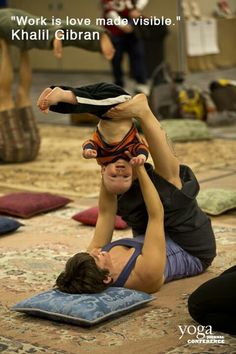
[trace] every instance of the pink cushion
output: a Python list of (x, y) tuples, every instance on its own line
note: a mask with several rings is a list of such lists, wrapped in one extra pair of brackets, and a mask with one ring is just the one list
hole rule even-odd
[(35, 215), (52, 210), (54, 210), (67, 204), (73, 200), (60, 196), (55, 195), (48, 193), (18, 192), (20, 193), (14, 193), (10, 194), (0, 197), (0, 212), (5, 214), (12, 215), (24, 218), (28, 218)]
[[(80, 222), (84, 224), (93, 226), (96, 225), (97, 220), (98, 216), (98, 207), (92, 207), (76, 214), (72, 217), (75, 220)], [(123, 220), (120, 216), (116, 215), (115, 224), (115, 228), (118, 229), (124, 229), (128, 227), (127, 223)]]

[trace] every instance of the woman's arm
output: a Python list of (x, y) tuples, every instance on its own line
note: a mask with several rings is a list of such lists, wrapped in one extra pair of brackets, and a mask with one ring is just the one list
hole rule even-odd
[(166, 257), (165, 237), (164, 228), (164, 213), (162, 204), (157, 191), (146, 171), (144, 166), (137, 166), (136, 171), (139, 181), (148, 214), (148, 222), (145, 234), (144, 243), (141, 256), (138, 257), (134, 270), (135, 274), (140, 280), (140, 284), (142, 284), (142, 289), (139, 290), (150, 292), (155, 292), (160, 288), (163, 282), (163, 275), (165, 267)]
[(103, 180), (101, 184), (99, 199), (99, 212), (94, 235), (92, 240), (87, 250), (90, 251), (94, 248), (101, 248), (110, 242), (112, 238), (114, 228), (115, 220), (117, 209), (117, 199), (116, 195), (108, 192), (104, 186)]

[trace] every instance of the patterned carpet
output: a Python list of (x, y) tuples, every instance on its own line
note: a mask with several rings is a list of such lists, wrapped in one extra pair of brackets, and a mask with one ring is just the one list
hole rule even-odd
[[(181, 334), (177, 325), (190, 325), (194, 323), (188, 314), (186, 305), (188, 296), (197, 286), (225, 269), (225, 265), (232, 266), (236, 255), (232, 251), (235, 247), (236, 227), (227, 227), (220, 225), (214, 227), (217, 239), (218, 255), (213, 265), (205, 274), (192, 278), (176, 281), (166, 285), (156, 294), (157, 298), (149, 305), (132, 313), (89, 329), (57, 323), (30, 317), (13, 312), (9, 309), (13, 304), (25, 298), (52, 287), (56, 277), (68, 257), (79, 249), (84, 251), (93, 233), (93, 228), (80, 225), (69, 218), (84, 205), (77, 206), (77, 201), (69, 207), (24, 221), (25, 226), (15, 233), (1, 239), (0, 248), (1, 287), (0, 294), (1, 302), (0, 309), (1, 323), (0, 352), (9, 353), (108, 353), (112, 348), (112, 353), (119, 353), (122, 349), (124, 353), (140, 353), (145, 351), (150, 354), (165, 353), (234, 353), (235, 338), (224, 334), (225, 344), (188, 344), (187, 340), (192, 339), (190, 335), (186, 335), (180, 340)], [(120, 237), (130, 235), (130, 230), (124, 231), (116, 231), (115, 236)], [(215, 332), (214, 335), (223, 335)]]
[[(0, 175), (0, 188), (14, 188), (18, 190), (46, 191), (65, 194), (70, 196), (83, 197), (93, 197), (98, 195), (100, 179), (99, 167), (94, 159), (90, 160), (84, 160), (81, 155), (82, 147), (81, 149), (82, 142), (89, 138), (94, 128), (84, 127), (58, 126), (42, 124), (40, 127), (41, 131), (42, 141), (40, 152), (36, 160), (29, 163), (2, 165)], [(175, 144), (176, 152), (181, 162), (189, 164), (197, 175), (202, 171), (206, 171), (206, 169), (225, 169), (236, 164), (236, 140), (231, 140), (216, 139), (212, 141), (201, 141)]]
[[(144, 308), (88, 329), (31, 317), (10, 311), (10, 307), (21, 300), (52, 287), (67, 258), (78, 250), (85, 250), (93, 234), (93, 227), (83, 226), (71, 219), (72, 215), (96, 203), (94, 198), (97, 194), (100, 177), (99, 169), (94, 161), (83, 161), (80, 155), (80, 145), (83, 139), (90, 135), (91, 128), (59, 127), (41, 126), (42, 146), (38, 159), (31, 163), (13, 165), (3, 165), (0, 174), (0, 193), (3, 194), (11, 190), (31, 190), (55, 192), (73, 197), (74, 202), (65, 208), (22, 221), (26, 225), (14, 233), (0, 238), (0, 278), (1, 282), (0, 295), (0, 352), (12, 354), (17, 353), (86, 354), (84, 353), (103, 354), (110, 353), (185, 354), (204, 353), (235, 354), (236, 338), (225, 334), (213, 332), (215, 336), (223, 335), (225, 344), (194, 344), (187, 341), (196, 339), (196, 335), (186, 334), (182, 337), (178, 326), (197, 325), (188, 314), (186, 305), (188, 296), (196, 287), (234, 264), (236, 256), (236, 224), (227, 223), (219, 217), (212, 219), (217, 241), (218, 254), (213, 264), (207, 272), (199, 276), (170, 283), (164, 286), (156, 295), (156, 299)], [(200, 142), (175, 145), (178, 155), (192, 166), (195, 172), (200, 174), (208, 169), (215, 168), (223, 169), (229, 166), (235, 166), (235, 142), (217, 140), (212, 142)], [(115, 238), (130, 236), (130, 230), (115, 231)], [(235, 217), (235, 211), (227, 214), (229, 219)]]

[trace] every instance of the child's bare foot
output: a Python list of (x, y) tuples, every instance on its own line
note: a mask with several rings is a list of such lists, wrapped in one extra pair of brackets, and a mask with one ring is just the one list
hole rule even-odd
[(52, 91), (52, 89), (50, 88), (46, 88), (41, 94), (38, 99), (37, 104), (37, 105), (41, 111), (45, 112), (43, 113), (48, 113), (48, 109), (43, 109), (43, 103), (45, 99)]
[(133, 98), (110, 109), (106, 114), (109, 118), (116, 119), (138, 118), (142, 118), (142, 117), (146, 112), (150, 112), (150, 109), (148, 105), (148, 101), (146, 96), (142, 93), (134, 96)]
[(43, 112), (48, 113), (48, 111), (51, 105), (55, 105), (56, 104), (60, 101), (63, 100), (65, 91), (59, 87), (56, 87), (53, 89), (46, 95), (42, 99), (40, 103), (40, 108)]
[(115, 49), (108, 34), (104, 33), (103, 33), (101, 37), (100, 46), (101, 46), (101, 50), (105, 58), (105, 59), (110, 60), (113, 58), (115, 51)]

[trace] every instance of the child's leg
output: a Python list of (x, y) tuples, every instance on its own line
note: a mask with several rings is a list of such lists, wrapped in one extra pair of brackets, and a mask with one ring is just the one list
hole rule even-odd
[(32, 80), (32, 71), (30, 63), (28, 51), (23, 51), (22, 49), (20, 58), (19, 79), (19, 85), (17, 90), (16, 101), (16, 107), (20, 108), (27, 107), (31, 106), (32, 105), (30, 97), (30, 92)]
[(131, 97), (128, 93), (118, 86), (111, 84), (103, 82), (84, 86), (76, 88), (65, 86), (56, 87), (52, 86), (53, 90), (48, 95), (42, 94), (38, 102), (38, 106), (43, 111), (50, 109), (55, 112), (62, 113), (88, 113), (95, 114), (98, 118), (103, 118), (106, 112), (113, 106), (130, 99)]
[(12, 90), (13, 75), (13, 71), (12, 64), (10, 58), (9, 47), (5, 41), (1, 40), (0, 41), (1, 56), (0, 69), (0, 111), (10, 110), (10, 109), (14, 108), (14, 103), (11, 90)]
[(40, 109), (46, 113), (47, 113), (50, 107), (50, 106), (58, 104), (58, 102), (62, 102), (72, 104), (77, 104), (77, 102), (75, 96), (72, 91), (68, 90), (65, 90), (59, 87), (52, 88), (54, 89), (49, 88), (45, 89), (40, 96), (38, 100), (37, 104)]

